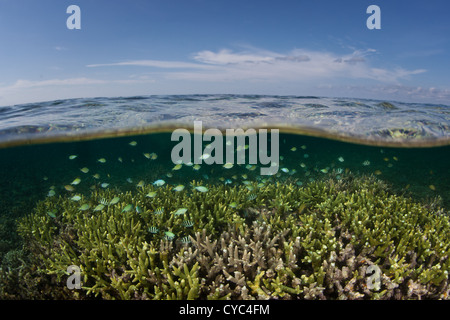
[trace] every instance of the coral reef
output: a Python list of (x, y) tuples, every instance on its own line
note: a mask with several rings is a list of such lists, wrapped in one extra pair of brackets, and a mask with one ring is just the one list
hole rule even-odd
[[(0, 295), (6, 298), (84, 299), (390, 299), (447, 299), (450, 289), (448, 281), (450, 242), (450, 222), (448, 214), (436, 204), (421, 204), (408, 197), (390, 193), (383, 182), (373, 177), (355, 177), (348, 173), (339, 180), (314, 181), (302, 187), (292, 183), (255, 183), (240, 186), (206, 185), (208, 192), (197, 191), (202, 184), (193, 180), (191, 188), (178, 192), (169, 186), (159, 187), (151, 185), (140, 187), (134, 192), (122, 192), (112, 189), (96, 189), (87, 197), (83, 195), (76, 201), (67, 196), (48, 198), (38, 203), (33, 213), (18, 221), (18, 230), (24, 242), (23, 249), (11, 254), (9, 267), (4, 260), (0, 274)], [(69, 265), (80, 266), (82, 288), (70, 290), (66, 285)], [(372, 265), (381, 270), (379, 287), (373, 288), (368, 281)]]

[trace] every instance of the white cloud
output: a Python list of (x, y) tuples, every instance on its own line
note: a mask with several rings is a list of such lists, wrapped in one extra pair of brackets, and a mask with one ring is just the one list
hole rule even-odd
[(38, 87), (48, 86), (75, 85), (89, 85), (96, 84), (105, 83), (105, 80), (101, 80), (85, 78), (71, 78), (67, 79), (53, 79), (37, 81), (23, 80), (22, 79), (18, 80), (12, 85), (8, 89), (20, 89)]
[(200, 70), (167, 73), (167, 77), (171, 79), (214, 81), (246, 80), (253, 81), (298, 81), (308, 82), (323, 79), (368, 79), (383, 82), (395, 82), (408, 78), (413, 75), (425, 72), (425, 69), (408, 70), (401, 68), (391, 70), (371, 66), (367, 57), (377, 51), (371, 49), (364, 51), (355, 51), (347, 55), (339, 55), (327, 52), (296, 49), (286, 54), (257, 50), (250, 52), (233, 52), (229, 50), (221, 50), (217, 52), (207, 51), (202, 51), (193, 56), (201, 64), (207, 64), (216, 67), (208, 70)]
[(375, 49), (356, 50), (346, 55), (340, 55), (328, 52), (296, 49), (288, 53), (280, 53), (252, 48), (251, 50), (236, 52), (226, 49), (215, 52), (208, 50), (198, 52), (191, 57), (197, 62), (189, 62), (154, 60), (139, 60), (87, 65), (87, 67), (130, 66), (141, 66), (175, 70), (163, 73), (166, 79), (205, 81), (236, 81), (240, 80), (253, 81), (308, 81), (324, 79), (368, 79), (383, 82), (397, 82), (403, 79), (407, 79), (411, 76), (427, 71), (423, 69), (407, 70), (402, 68), (390, 69), (371, 66), (369, 56), (376, 53)]
[(250, 63), (271, 62), (280, 55), (275, 54), (269, 55), (263, 55), (256, 53), (233, 53), (229, 50), (223, 49), (216, 53), (209, 51), (201, 51), (194, 55), (194, 59), (200, 62), (205, 63), (217, 65), (235, 64)]
[(194, 68), (207, 69), (207, 66), (194, 63), (190, 63), (174, 61), (147, 60), (136, 60), (132, 61), (127, 61), (115, 63), (97, 64), (90, 64), (86, 67), (95, 67), (118, 66), (142, 66), (147, 67), (166, 68), (170, 68), (168, 69), (174, 68), (178, 69), (187, 68)]
[[(241, 51), (234, 51), (227, 49), (215, 51), (205, 50), (193, 54), (190, 61), (144, 60), (133, 60), (108, 63), (88, 64), (88, 68), (101, 68), (120, 67), (129, 73), (116, 80), (100, 79), (85, 77), (75, 77), (64, 79), (54, 79), (35, 81), (21, 79), (12, 84), (0, 86), (0, 97), (2, 104), (31, 101), (33, 97), (48, 100), (66, 96), (82, 96), (86, 94), (99, 96), (108, 94), (119, 95), (152, 94), (200, 93), (248, 93), (325, 95), (346, 95), (357, 90), (347, 88), (363, 81), (359, 92), (369, 95), (384, 94), (388, 96), (418, 97), (431, 98), (434, 102), (433, 96), (442, 99), (449, 96), (448, 91), (408, 87), (403, 87), (402, 82), (426, 71), (425, 69), (408, 70), (401, 67), (394, 68), (375, 65), (373, 55), (378, 54), (375, 49), (353, 50), (347, 54), (337, 54), (332, 52), (297, 49), (283, 53), (248, 47)], [(129, 69), (125, 67), (148, 67), (152, 69), (137, 68)], [(397, 87), (398, 93), (392, 92)], [(344, 89), (339, 92), (338, 87)]]
[(14, 91), (27, 89), (34, 88), (44, 87), (67, 86), (78, 86), (95, 85), (113, 83), (124, 84), (131, 83), (135, 83), (140, 80), (127, 79), (121, 80), (106, 80), (87, 78), (81, 77), (79, 78), (58, 79), (54, 79), (35, 81), (25, 80), (21, 79), (17, 80), (14, 84), (8, 86), (0, 87), (0, 94), (10, 91)]
[(0, 105), (9, 105), (67, 98), (93, 97), (100, 96), (135, 95), (139, 93), (132, 90), (138, 83), (142, 86), (148, 86), (149, 83), (154, 83), (154, 80), (148, 77), (139, 79), (126, 79), (108, 80), (80, 77), (78, 78), (56, 79), (43, 80), (35, 81), (20, 79), (14, 83), (9, 85), (0, 86)]

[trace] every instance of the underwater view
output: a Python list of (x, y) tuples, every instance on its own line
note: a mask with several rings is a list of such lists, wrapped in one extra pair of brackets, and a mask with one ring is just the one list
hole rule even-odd
[[(168, 95), (109, 98), (71, 99), (0, 107), (0, 299), (90, 300), (95, 299), (203, 300), (390, 299), (448, 299), (450, 262), (450, 107), (446, 105), (374, 100), (291, 96), (239, 95)], [(183, 140), (173, 133), (185, 134)]]

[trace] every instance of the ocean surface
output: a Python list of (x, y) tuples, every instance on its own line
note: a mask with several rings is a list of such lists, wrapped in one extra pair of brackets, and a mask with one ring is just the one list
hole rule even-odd
[(86, 135), (98, 134), (102, 136), (119, 132), (136, 133), (151, 131), (157, 128), (184, 126), (192, 127), (194, 121), (202, 121), (205, 127), (224, 129), (231, 128), (279, 127), (299, 133), (309, 133), (316, 135), (324, 135), (338, 139), (360, 140), (361, 143), (370, 143), (386, 145), (407, 143), (407, 146), (430, 145), (447, 145), (450, 138), (449, 120), (450, 114), (448, 105), (392, 102), (360, 99), (346, 99), (310, 97), (243, 95), (179, 95), (175, 96), (147, 96), (108, 98), (71, 99), (4, 107), (0, 107), (0, 145), (24, 143), (28, 140), (43, 140), (58, 136), (65, 136), (76, 139)]
[[(290, 183), (300, 188), (313, 182), (329, 179), (341, 180), (348, 174), (373, 177), (386, 183), (392, 192), (425, 203), (438, 203), (448, 215), (450, 204), (450, 106), (443, 105), (360, 99), (288, 96), (232, 95), (177, 95), (173, 96), (145, 96), (110, 98), (82, 98), (0, 107), (0, 263), (4, 263), (3, 270), (7, 269), (5, 259), (9, 252), (21, 250), (24, 239), (17, 234), (17, 221), (35, 212), (38, 203), (59, 198), (63, 199), (91, 198), (96, 190), (135, 193), (145, 186), (177, 188), (197, 191), (194, 186), (199, 184), (206, 186), (223, 185), (228, 188), (247, 186), (253, 182), (263, 185)], [(247, 155), (246, 162), (239, 164), (195, 164), (194, 158), (188, 163), (173, 163), (171, 153), (178, 141), (172, 141), (171, 134), (176, 128), (184, 128), (193, 133), (194, 121), (201, 121), (203, 130), (217, 128), (225, 134), (226, 129), (268, 129), (269, 134), (279, 128), (279, 158), (275, 161), (278, 168), (276, 175), (260, 176), (261, 163), (251, 164)], [(204, 155), (209, 142), (205, 140), (201, 147)], [(94, 213), (92, 203), (86, 212)], [(16, 292), (7, 297), (21, 296)], [(251, 189), (256, 198), (258, 190)]]

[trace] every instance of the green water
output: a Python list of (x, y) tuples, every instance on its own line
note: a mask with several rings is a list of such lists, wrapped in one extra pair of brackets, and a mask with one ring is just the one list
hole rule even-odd
[[(187, 184), (192, 180), (203, 180), (210, 183), (224, 183), (218, 178), (231, 179), (233, 184), (242, 184), (242, 180), (257, 180), (265, 177), (259, 175), (260, 169), (252, 170), (246, 169), (244, 165), (236, 165), (230, 169), (224, 169), (221, 164), (213, 165), (203, 164), (198, 171), (186, 165), (179, 170), (172, 170), (175, 165), (171, 160), (171, 150), (178, 143), (171, 141), (169, 133), (152, 134), (67, 143), (53, 143), (0, 149), (1, 181), (0, 209), (2, 214), (12, 213), (18, 216), (25, 214), (24, 207), (33, 207), (35, 201), (45, 197), (53, 185), (57, 195), (71, 194), (63, 188), (79, 176), (81, 183), (75, 187), (77, 192), (89, 192), (89, 188), (105, 182), (110, 184), (109, 188), (119, 188), (123, 190), (133, 190), (141, 179), (147, 184), (163, 178), (170, 185)], [(291, 134), (281, 134), (280, 139), (280, 160), (278, 173), (274, 176), (266, 176), (271, 182), (287, 180), (306, 183), (312, 179), (322, 179), (337, 174), (335, 169), (349, 170), (356, 174), (373, 174), (388, 183), (399, 192), (408, 192), (423, 199), (440, 196), (447, 208), (450, 204), (449, 180), (450, 174), (448, 162), (450, 155), (450, 147), (410, 148), (375, 147)], [(156, 160), (148, 159), (144, 154), (157, 154)], [(89, 173), (82, 173), (81, 168), (89, 168)], [(106, 163), (98, 162), (99, 158), (104, 158)], [(75, 159), (69, 160), (70, 155), (77, 155)], [(246, 152), (246, 165), (250, 161)], [(137, 142), (136, 146), (129, 145), (133, 141)], [(281, 168), (286, 168), (290, 172), (283, 172)], [(241, 174), (246, 174), (249, 178), (243, 178)], [(94, 178), (95, 173), (99, 175), (98, 179)], [(341, 156), (344, 161), (338, 161)], [(297, 151), (290, 151), (295, 147)]]
[[(203, 163), (198, 169), (191, 165), (182, 165), (177, 171), (171, 160), (171, 150), (177, 143), (170, 140), (170, 133), (156, 133), (151, 134), (73, 142), (58, 142), (0, 149), (0, 251), (0, 260), (3, 264), (2, 272), (18, 270), (17, 259), (15, 269), (5, 264), (8, 252), (18, 252), (30, 244), (17, 234), (17, 220), (35, 213), (39, 201), (55, 201), (59, 198), (67, 199), (79, 194), (88, 202), (94, 192), (112, 192), (119, 194), (129, 191), (131, 195), (136, 194), (146, 186), (156, 188), (154, 182), (160, 179), (166, 183), (160, 188), (172, 188), (178, 185), (184, 185), (186, 194), (197, 192), (190, 185), (195, 180), (199, 186), (224, 186), (225, 190), (244, 188), (255, 182), (248, 190), (257, 196), (260, 188), (282, 184), (291, 184), (299, 189), (317, 181), (337, 181), (365, 176), (381, 180), (392, 194), (406, 197), (430, 207), (439, 206), (446, 215), (450, 207), (450, 172), (449, 168), (450, 146), (423, 148), (402, 148), (369, 146), (295, 134), (281, 134), (279, 139), (280, 147), (279, 171), (275, 176), (261, 176), (259, 168), (264, 165), (235, 164), (232, 168), (224, 168), (222, 164), (207, 165)], [(1, 287), (0, 294), (7, 298), (27, 297), (17, 292), (9, 292), (9, 284)], [(301, 214), (303, 209), (300, 205), (300, 209), (292, 209), (292, 215)], [(148, 210), (153, 210), (151, 198), (146, 198)], [(66, 291), (60, 297), (71, 299), (70, 291)], [(86, 214), (95, 214), (93, 203)], [(58, 293), (53, 297), (47, 292), (44, 298), (58, 298)], [(440, 262), (447, 266), (448, 257)], [(78, 184), (71, 184), (77, 178), (81, 179)], [(59, 278), (60, 286), (64, 286), (64, 281)], [(49, 280), (50, 286), (59, 286)], [(286, 243), (295, 240), (287, 237)], [(73, 186), (70, 192), (66, 186)], [(145, 239), (152, 241), (148, 234)], [(59, 245), (53, 242), (50, 247)], [(222, 226), (218, 233), (225, 230)], [(105, 294), (100, 298), (109, 298)], [(302, 295), (293, 294), (294, 298)], [(2, 281), (7, 282), (5, 275)], [(122, 296), (111, 293), (115, 297)]]

